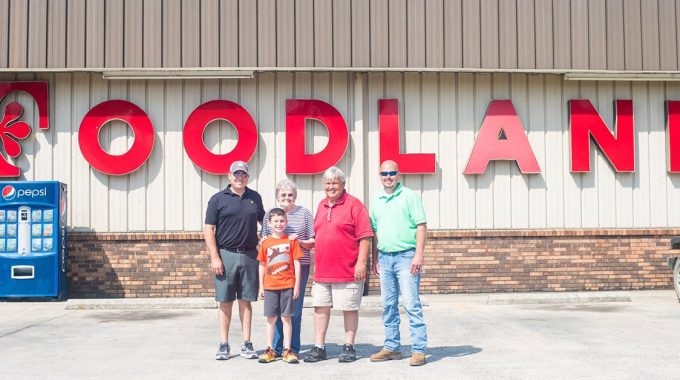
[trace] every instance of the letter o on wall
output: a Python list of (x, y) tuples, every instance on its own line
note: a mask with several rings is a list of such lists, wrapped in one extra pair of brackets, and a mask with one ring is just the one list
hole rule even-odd
[[(150, 155), (154, 144), (154, 130), (151, 121), (146, 113), (133, 103), (123, 100), (110, 100), (101, 103), (90, 110), (83, 119), (80, 126), (78, 140), (82, 154), (92, 167), (103, 173), (111, 175), (123, 175), (133, 172), (143, 165)], [(103, 150), (99, 142), (99, 132), (106, 123), (115, 120), (119, 120), (128, 124), (134, 133), (134, 141), (130, 149), (122, 155), (112, 155)]]
[[(227, 100), (213, 100), (199, 105), (190, 115), (185, 124), (183, 133), (184, 147), (188, 156), (198, 167), (207, 172), (218, 175), (228, 174), (231, 163), (238, 160), (248, 162), (252, 157), (257, 147), (258, 135), (256, 124), (248, 111), (238, 104)], [(216, 154), (211, 152), (204, 143), (203, 136), (206, 126), (216, 120), (226, 120), (234, 126), (238, 134), (238, 141), (232, 151), (224, 154)]]

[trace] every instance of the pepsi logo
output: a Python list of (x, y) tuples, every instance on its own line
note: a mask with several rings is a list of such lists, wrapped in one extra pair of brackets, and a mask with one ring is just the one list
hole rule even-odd
[(16, 196), (16, 191), (14, 187), (10, 185), (6, 185), (2, 190), (2, 195), (3, 199), (8, 200), (8, 201), (14, 199)]
[(11, 201), (15, 199), (20, 200), (27, 198), (42, 197), (47, 196), (47, 188), (35, 189), (16, 189), (11, 185), (7, 185), (2, 188), (2, 195), (3, 199), (7, 201)]

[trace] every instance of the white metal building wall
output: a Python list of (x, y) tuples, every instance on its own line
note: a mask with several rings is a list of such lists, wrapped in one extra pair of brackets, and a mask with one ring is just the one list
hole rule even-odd
[[(350, 129), (350, 144), (339, 166), (349, 175), (348, 191), (366, 201), (380, 190), (378, 168), (378, 98), (399, 98), (403, 151), (410, 153), (437, 153), (437, 174), (406, 176), (405, 184), (422, 193), (431, 229), (516, 228), (680, 227), (680, 174), (667, 174), (664, 100), (680, 100), (680, 84), (673, 82), (572, 82), (555, 75), (421, 73), (265, 73), (248, 80), (104, 81), (99, 74), (0, 74), (0, 80), (48, 80), (50, 85), (50, 130), (37, 130), (37, 110), (28, 94), (9, 95), (0, 106), (17, 99), (26, 109), (23, 118), (33, 126), (33, 134), (21, 143), (23, 152), (18, 161), (25, 180), (58, 180), (69, 184), (70, 225), (77, 230), (110, 231), (196, 231), (202, 228), (204, 210), (209, 197), (228, 183), (227, 178), (203, 172), (189, 160), (182, 146), (182, 128), (189, 114), (201, 103), (218, 98), (237, 101), (253, 115), (261, 136), (251, 164), (254, 173), (250, 185), (262, 193), (267, 208), (274, 205), (273, 193), (276, 182), (285, 177), (285, 100), (291, 98), (313, 98), (330, 102), (344, 117)], [(107, 99), (128, 99), (146, 111), (156, 130), (155, 148), (146, 164), (132, 174), (118, 177), (105, 175), (91, 168), (79, 150), (77, 133), (82, 118), (90, 108)], [(601, 154), (595, 153), (591, 173), (573, 174), (569, 171), (570, 155), (567, 100), (574, 98), (589, 98), (609, 126), (613, 128), (613, 99), (634, 100), (636, 139), (636, 173), (615, 174)], [(494, 162), (483, 176), (462, 175), (490, 99), (511, 99), (522, 121), (543, 173), (536, 175), (521, 175), (513, 162)], [(131, 144), (134, 136), (122, 122), (112, 122), (100, 135), (101, 144), (112, 153), (122, 154)], [(235, 144), (236, 132), (225, 123), (207, 128), (204, 141), (213, 152), (227, 153)], [(290, 176), (300, 187), (298, 203), (313, 210), (323, 195), (320, 176)], [(313, 137), (307, 152), (322, 150), (328, 140), (324, 127), (310, 122), (307, 133)]]

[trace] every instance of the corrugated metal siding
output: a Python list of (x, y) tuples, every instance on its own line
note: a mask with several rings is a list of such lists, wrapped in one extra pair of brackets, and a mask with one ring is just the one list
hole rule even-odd
[(0, 0), (0, 27), (9, 38), (0, 40), (0, 68), (64, 68), (219, 67), (247, 67), (428, 68), (628, 70), (679, 70), (677, 45), (679, 29), (675, 27), (680, 7), (679, 0), (389, 0), (212, 0), (201, 1), (177, 0), (62, 0), (46, 1)]
[[(671, 227), (680, 225), (680, 174), (667, 174), (664, 100), (680, 100), (680, 82), (572, 82), (555, 75), (419, 73), (264, 73), (250, 80), (105, 81), (97, 74), (0, 74), (0, 80), (49, 80), (51, 129), (44, 131), (37, 130), (38, 111), (29, 95), (11, 94), (0, 106), (17, 99), (25, 108), (24, 118), (35, 128), (29, 139), (20, 141), (24, 150), (18, 161), (26, 180), (60, 180), (70, 185), (70, 226), (98, 231), (200, 231), (208, 197), (228, 184), (226, 176), (217, 176), (200, 171), (185, 155), (182, 140), (182, 128), (189, 114), (201, 103), (215, 99), (226, 99), (238, 102), (250, 112), (259, 127), (260, 140), (251, 164), (254, 170), (251, 185), (262, 193), (267, 208), (274, 205), (273, 191), (276, 183), (285, 176), (285, 100), (291, 98), (314, 98), (329, 102), (343, 115), (350, 130), (350, 144), (339, 166), (349, 174), (348, 191), (367, 201), (381, 189), (376, 170), (379, 165), (378, 118), (378, 98), (399, 98), (403, 153), (436, 153), (437, 171), (432, 175), (406, 175), (405, 183), (422, 194), (431, 228), (518, 228)], [(107, 99), (128, 99), (146, 111), (155, 126), (156, 140), (150, 159), (137, 172), (121, 177), (103, 175), (90, 167), (79, 150), (77, 132), (83, 117), (91, 107)], [(637, 172), (616, 175), (602, 155), (593, 148), (593, 169), (591, 173), (571, 174), (567, 100), (574, 98), (589, 98), (610, 128), (614, 120), (613, 100), (633, 98), (635, 113)], [(523, 123), (543, 174), (523, 176), (512, 162), (491, 163), (485, 175), (467, 176), (462, 174), (490, 100), (511, 99)], [(102, 145), (112, 153), (124, 153), (133, 142), (132, 132), (121, 122), (113, 122), (101, 132)], [(235, 144), (236, 133), (228, 123), (218, 121), (206, 129), (205, 144), (215, 152), (229, 152)], [(320, 175), (290, 177), (300, 186), (299, 202), (312, 210), (323, 196)], [(325, 128), (315, 122), (308, 125), (308, 151), (319, 151), (328, 143)]]

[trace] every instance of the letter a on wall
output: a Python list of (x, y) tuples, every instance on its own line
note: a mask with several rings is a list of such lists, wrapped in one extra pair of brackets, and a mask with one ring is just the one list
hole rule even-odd
[(463, 174), (483, 174), (486, 170), (490, 160), (514, 160), (523, 174), (539, 174), (541, 170), (529, 143), (526, 133), (511, 101), (507, 100), (494, 100), (490, 103), (478, 134), (476, 141)]
[[(347, 126), (343, 117), (334, 107), (327, 103), (319, 100), (303, 99), (287, 99), (286, 104), (286, 174), (312, 174), (319, 173), (336, 164), (343, 156), (349, 141), (349, 134)], [(320, 121), (328, 129), (328, 144), (321, 152), (314, 154), (305, 153), (306, 141), (305, 131), (306, 119), (312, 119)]]
[(595, 141), (614, 169), (619, 172), (635, 172), (635, 166), (633, 106), (632, 100), (615, 100), (615, 137), (609, 129), (589, 100), (585, 99), (573, 99), (569, 101), (570, 113), (571, 147), (571, 172), (590, 172), (590, 136)]

